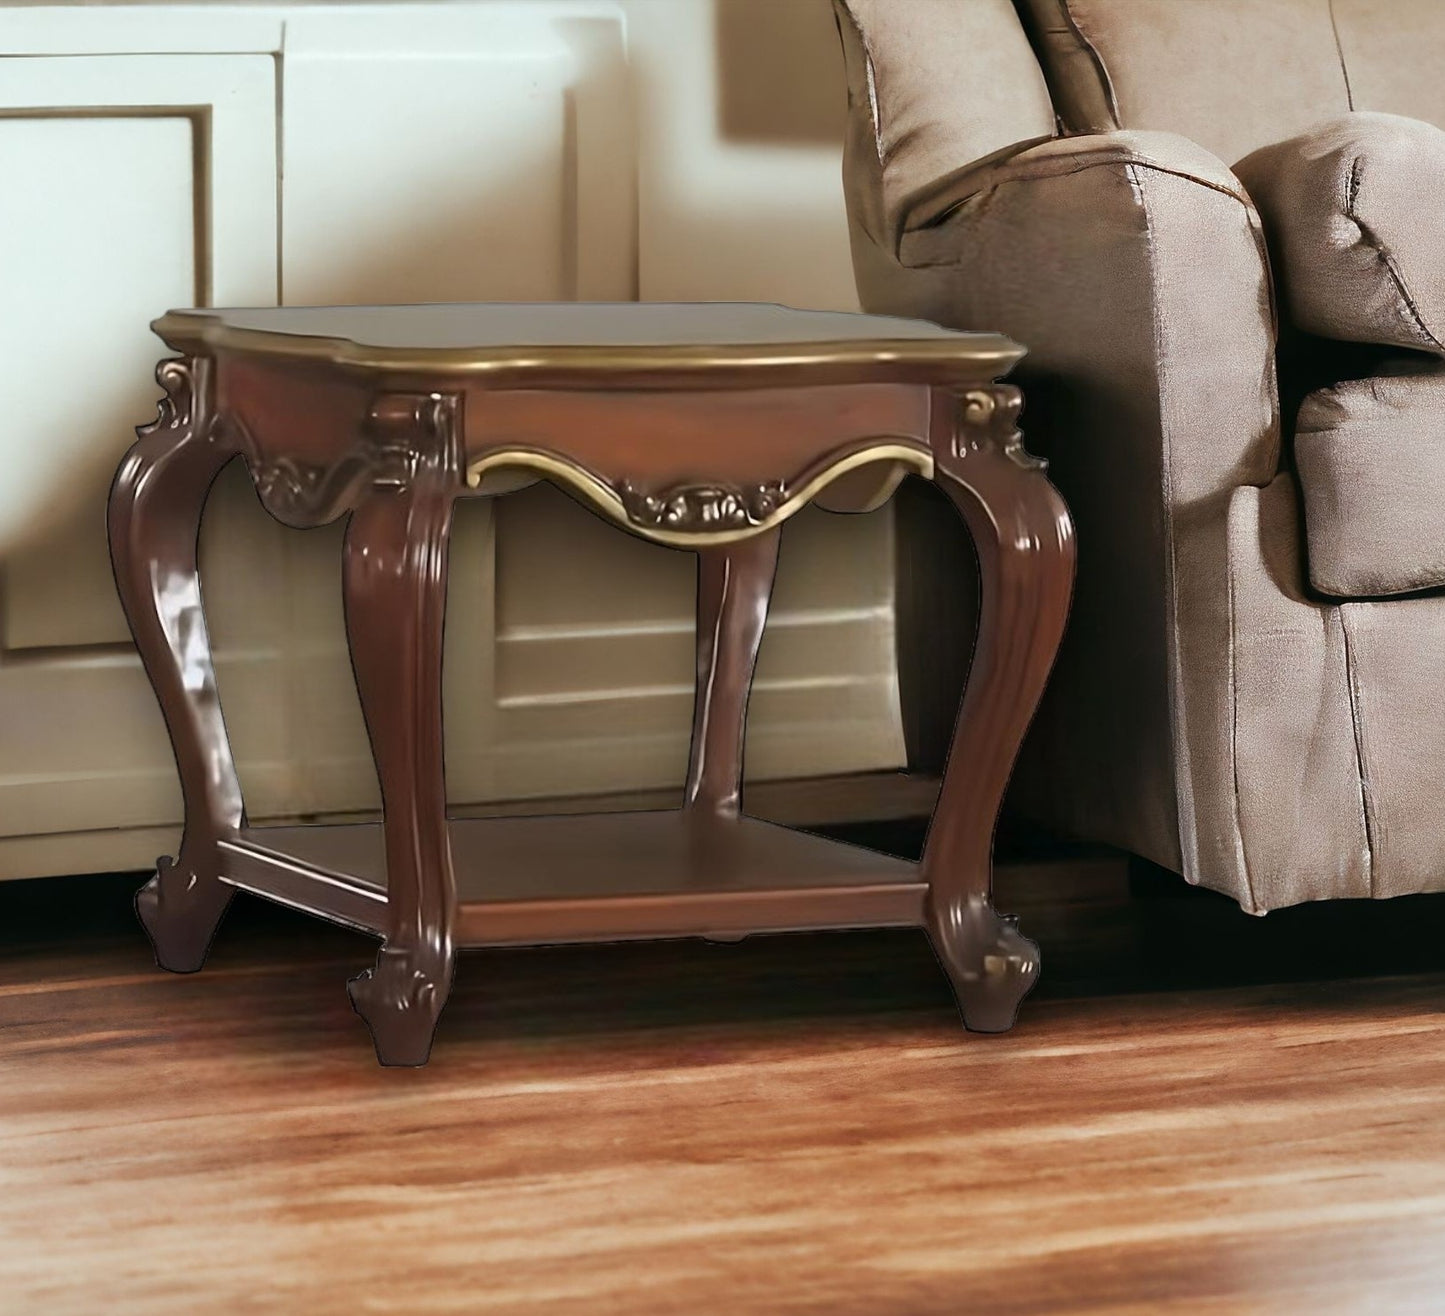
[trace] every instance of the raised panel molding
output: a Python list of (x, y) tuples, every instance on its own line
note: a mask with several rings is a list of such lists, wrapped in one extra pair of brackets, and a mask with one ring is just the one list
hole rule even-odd
[[(105, 532), (105, 498), (118, 460), (155, 407), (154, 361), (161, 353), (147, 323), (179, 299), (274, 303), (277, 277), (275, 59), (262, 54), (88, 56), (0, 58), (0, 152), (9, 186), (0, 202), (0, 225), (8, 255), (0, 280), (6, 318), (0, 329), (0, 397), (8, 421), (1, 442), (8, 476), (0, 496), (0, 837), (36, 837), (171, 823), (179, 814), (179, 793), (165, 735), (115, 596)], [(226, 503), (253, 496), (230, 481), (218, 492), (216, 521), (224, 523)], [(14, 52), (14, 43), (7, 13), (0, 14), (0, 49)], [(242, 570), (275, 569), (249, 548)], [(224, 657), (232, 668), (254, 660), (254, 653)]]
[[(618, 534), (613, 526), (581, 510), (561, 491), (542, 486), (496, 504), (497, 610), (492, 729), (485, 742), (513, 797), (548, 794), (547, 746), (564, 745), (576, 793), (614, 789), (620, 776), (631, 790), (680, 782), (685, 768), (693, 694), (695, 557)], [(866, 516), (838, 516), (810, 507), (791, 520), (783, 538), (776, 584), (750, 704), (745, 772), (753, 780), (901, 767), (904, 763), (894, 644), (893, 513), (890, 505)]]
[(344, 26), (329, 11), (297, 12), (287, 20), (284, 42), (283, 300), (291, 304), (410, 301), (630, 299), (635, 296), (636, 236), (631, 121), (621, 14), (608, 5), (544, 4), (477, 6), (392, 5), (348, 12)]
[[(115, 421), (123, 412), (144, 416), (153, 392), (146, 369), (154, 350), (140, 308), (193, 297), (204, 281), (198, 266), (205, 242), (196, 240), (195, 118), (185, 113), (134, 116), (113, 112), (16, 117), (0, 113), (0, 228), (9, 250), (27, 255), (0, 268), (0, 363), (0, 409), (14, 429), (31, 437), (7, 458), (7, 478), (0, 490), (0, 515), (23, 545), (5, 559), (1, 642), (6, 650), (126, 642), (130, 636), (111, 581), (102, 523), (95, 514), (127, 438)], [(151, 180), (146, 189), (133, 188), (137, 176)], [(125, 198), (114, 205), (96, 204), (102, 198)]]
[(133, 425), (145, 417), (157, 392), (150, 373), (158, 349), (147, 322), (179, 298), (274, 303), (276, 280), (275, 61), (259, 56), (43, 59), (0, 59), (0, 156), (7, 184), (0, 202), (0, 224), (8, 253), (0, 278), (5, 317), (0, 330), (0, 403), (6, 417), (6, 479), (0, 491), (0, 554), (38, 587), (57, 575), (83, 580), (87, 606), (66, 622), (44, 623), (22, 602), (35, 591), (11, 580), (23, 599), (8, 601), (4, 642), (7, 648), (108, 641), (127, 635), (111, 588), (104, 544), (103, 495)]

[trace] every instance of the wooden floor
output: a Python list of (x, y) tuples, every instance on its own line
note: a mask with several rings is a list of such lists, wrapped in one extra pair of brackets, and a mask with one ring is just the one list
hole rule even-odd
[(78, 879), (0, 888), (0, 1312), (21, 1313), (765, 1313), (1389, 1313), (1445, 1311), (1445, 909), (1434, 899), (1305, 910), (1257, 919), (1159, 878), (1124, 885), (1117, 865), (1018, 868), (1004, 896), (1044, 944), (1044, 981), (1009, 1036), (962, 1035), (925, 941), (899, 932), (467, 954), (428, 1070), (381, 1071), (342, 985), (371, 955), (369, 941), (239, 898), (203, 973), (182, 978), (157, 971), (126, 906), (134, 878)]

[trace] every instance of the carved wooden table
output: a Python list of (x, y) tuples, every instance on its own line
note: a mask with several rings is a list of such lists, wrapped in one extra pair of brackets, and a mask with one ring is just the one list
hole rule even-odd
[[(234, 889), (243, 889), (382, 937), (377, 963), (349, 984), (383, 1064), (424, 1064), (460, 947), (893, 925), (925, 926), (971, 1030), (1007, 1030), (1038, 972), (1037, 949), (990, 905), (993, 830), (1002, 792), (1064, 630), (1074, 563), (1068, 512), (1015, 431), (1019, 391), (996, 382), (1023, 353), (1001, 336), (953, 333), (920, 322), (749, 305), (669, 305), (441, 306), (170, 312), (154, 328), (179, 357), (157, 367), (167, 396), (118, 471), (108, 511), (114, 568), (133, 634), (167, 721), (182, 781), (186, 824), (178, 861), (162, 860), (137, 902), (162, 967), (196, 971)], [(633, 534), (699, 554), (697, 686), (691, 756), (682, 808), (669, 812), (448, 821), (445, 807), (441, 665), (449, 531), (454, 501), (545, 476)], [(749, 818), (739, 811), (744, 713), (784, 521), (812, 499), (842, 511), (876, 507), (909, 470), (936, 480), (959, 508), (980, 551), (982, 594), (978, 645), (937, 809), (920, 866)], [(383, 796), (383, 824), (249, 827), (218, 699), (197, 568), (197, 535), (206, 494), (223, 464), (242, 456), (268, 511), (290, 526), (315, 526), (348, 514), (343, 583), (349, 645)]]

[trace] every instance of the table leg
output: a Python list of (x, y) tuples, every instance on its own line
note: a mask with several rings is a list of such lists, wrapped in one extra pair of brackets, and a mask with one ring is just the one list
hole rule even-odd
[(697, 675), (693, 729), (685, 795), (686, 808), (735, 819), (740, 813), (743, 741), (747, 702), (773, 585), (780, 539), (780, 526), (732, 543), (698, 550)]
[(451, 987), (454, 964), (453, 929), (456, 899), (446, 818), (441, 670), (449, 533), (456, 488), (442, 465), (423, 458), (413, 481), (401, 488), (373, 487), (352, 513), (345, 541), (344, 580), (347, 629), (355, 675), (370, 738), (383, 799), (388, 895), (388, 928), (376, 964), (348, 984), (353, 1005), (370, 1027), (379, 1061), (385, 1065), (422, 1065), (428, 1058), (436, 1023)]
[(981, 592), (978, 639), (935, 814), (925, 846), (922, 870), (929, 887), (928, 926), (931, 941), (952, 982), (965, 1025), (973, 1031), (996, 1032), (1011, 1028), (1021, 1001), (1039, 976), (1039, 949), (991, 905), (993, 842), (999, 808), (1013, 764), (1053, 663), (1067, 617), (1073, 580), (1074, 540), (1068, 510), (1045, 476), (1045, 464), (1025, 454), (1015, 424), (1021, 403), (1018, 389), (1003, 385), (968, 392), (961, 400), (940, 395), (940, 422), (933, 436), (936, 480), (962, 514), (978, 550)]
[(108, 522), (112, 561), (118, 589), (138, 651), (162, 709), (174, 751), (184, 799), (184, 832), (178, 860), (159, 859), (156, 874), (137, 895), (137, 910), (162, 967), (179, 972), (198, 971), (234, 890), (219, 880), (218, 839), (243, 825), (242, 796), (222, 716), (203, 607), (197, 556), (198, 535), (205, 502), (216, 475), (237, 450), (213, 423), (209, 360), (163, 360), (156, 377), (166, 391), (156, 423), (138, 430), (139, 438), (120, 465), (109, 499)]

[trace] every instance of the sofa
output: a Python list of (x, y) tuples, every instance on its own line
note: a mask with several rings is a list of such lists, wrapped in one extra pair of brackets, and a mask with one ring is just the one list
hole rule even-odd
[(1011, 808), (1052, 831), (1118, 847), (1230, 896), (1255, 914), (1309, 900), (1400, 895), (1445, 888), (1445, 706), (1439, 671), (1445, 647), (1445, 374), (1433, 311), (1445, 294), (1445, 2), (1406, 0), (834, 0), (850, 88), (844, 179), (857, 284), (864, 309), (1005, 333), (1024, 344), (1025, 443), (1045, 458), (1076, 519), (1080, 564), (1071, 626), (1011, 787)]

